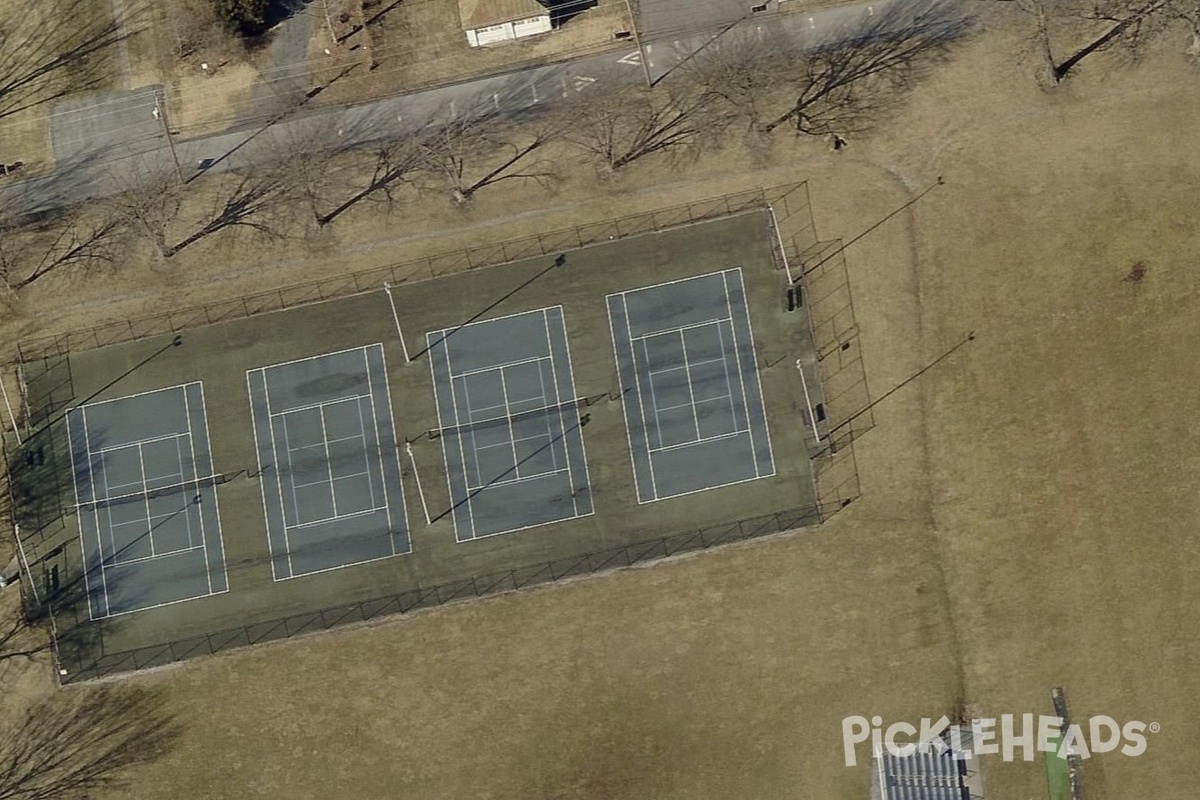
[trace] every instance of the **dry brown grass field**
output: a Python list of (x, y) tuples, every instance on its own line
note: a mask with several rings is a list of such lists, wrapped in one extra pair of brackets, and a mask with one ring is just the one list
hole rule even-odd
[[(822, 527), (641, 568), (214, 657), (122, 680), (165, 690), (186, 732), (171, 756), (136, 770), (116, 798), (804, 798), (867, 798), (868, 769), (843, 767), (840, 722), (848, 714), (880, 715), (890, 721), (952, 713), (961, 702), (980, 715), (1050, 713), (1050, 687), (1065, 684), (1077, 719), (1096, 714), (1161, 724), (1142, 757), (1103, 754), (1084, 762), (1087, 799), (1193, 798), (1200, 771), (1195, 753), (1198, 659), (1200, 468), (1194, 423), (1200, 318), (1196, 72), (1173, 41), (1132, 69), (1103, 54), (1062, 88), (1039, 89), (1020, 34), (998, 29), (978, 38), (935, 73), (878, 133), (834, 154), (815, 141), (780, 141), (767, 166), (732, 152), (704, 158), (688, 167), (638, 167), (588, 200), (582, 174), (542, 213), (531, 188), (481, 195), (468, 214), (434, 205), (406, 217), (403, 239), (364, 218), (317, 255), (287, 244), (239, 261), (208, 249), (179, 263), (39, 287), (10, 311), (7, 335), (74, 326), (415, 256), (437, 249), (763, 185), (808, 178), (822, 238), (853, 236), (944, 175), (945, 184), (847, 251), (868, 376), (877, 398), (973, 331), (975, 341), (876, 407), (876, 426), (857, 443), (863, 497)], [(984, 763), (986, 797), (1023, 800), (1047, 794), (1042, 762), (1006, 764), (994, 757)], [(50, 677), (34, 664), (25, 680)]]

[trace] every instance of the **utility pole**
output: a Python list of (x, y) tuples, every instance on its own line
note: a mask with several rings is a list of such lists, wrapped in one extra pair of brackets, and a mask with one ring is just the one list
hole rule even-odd
[(639, 59), (642, 67), (647, 88), (653, 88), (653, 80), (651, 76), (647, 53), (643, 45), (638, 27), (637, 20), (634, 15), (631, 4), (631, 0), (625, 0), (625, 4), (629, 15), (634, 39), (639, 52)]
[(174, 163), (178, 179), (182, 185), (185, 181), (172, 133), (169, 126), (165, 111), (165, 104), (160, 97), (159, 93), (155, 91), (155, 105), (152, 113), (155, 119), (161, 123), (165, 134)]

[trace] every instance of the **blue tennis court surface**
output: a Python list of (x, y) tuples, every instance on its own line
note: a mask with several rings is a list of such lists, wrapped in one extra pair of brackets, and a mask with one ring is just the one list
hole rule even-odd
[(589, 515), (593, 509), (562, 308), (553, 307), (426, 333), (436, 397), (443, 455), (446, 465), (456, 537), (459, 542)]
[(608, 307), (639, 504), (775, 475), (773, 460), (741, 270), (737, 268), (608, 295)]
[(275, 581), (408, 553), (410, 546), (382, 344), (373, 345), (250, 370), (247, 375), (263, 491), (263, 500)]
[(221, 476), (214, 476), (201, 383), (194, 383), (76, 407), (67, 414), (90, 617), (98, 619), (224, 592), (228, 589), (215, 488)]

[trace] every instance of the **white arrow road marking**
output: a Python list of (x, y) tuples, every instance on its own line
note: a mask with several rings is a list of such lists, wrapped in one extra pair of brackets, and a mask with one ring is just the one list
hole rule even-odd
[(618, 59), (617, 63), (638, 66), (641, 64), (641, 57), (639, 52), (635, 50), (619, 59)]
[(574, 76), (574, 87), (577, 92), (581, 91), (592, 83), (596, 82), (596, 78), (587, 76)]

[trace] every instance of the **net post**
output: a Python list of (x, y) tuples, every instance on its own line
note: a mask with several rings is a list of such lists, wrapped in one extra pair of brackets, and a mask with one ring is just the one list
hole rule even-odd
[(389, 304), (406, 364), (411, 363), (410, 355), (403, 335), (397, 309), (391, 291), (391, 286), (390, 282), (384, 281), (383, 287), (388, 299)]
[(814, 435), (815, 443), (819, 444), (821, 438), (817, 427), (817, 423), (813, 408), (811, 401), (803, 366), (803, 359), (798, 358), (795, 362), (796, 368), (800, 376), (805, 401), (805, 405), (808, 412), (809, 422)]
[(427, 522), (427, 526), (432, 526), (432, 521), (423, 491), (413, 452), (411, 442), (405, 442), (405, 451), (408, 457), (413, 470), (414, 479), (417, 485), (418, 492), (420, 499), (423, 512)]
[(771, 217), (773, 227), (776, 237), (788, 282), (794, 285), (794, 280), (787, 257), (785, 248), (775, 211), (773, 206), (768, 202), (767, 207)]

